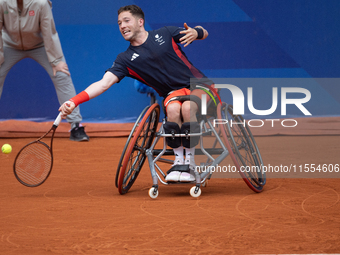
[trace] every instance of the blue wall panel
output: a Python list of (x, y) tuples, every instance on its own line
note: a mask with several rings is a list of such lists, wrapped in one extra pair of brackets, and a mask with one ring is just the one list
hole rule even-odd
[[(182, 26), (185, 21), (189, 26), (202, 25), (210, 32), (207, 40), (195, 42), (185, 49), (190, 60), (208, 76), (212, 78), (256, 78), (260, 77), (283, 78), (340, 78), (340, 35), (338, 25), (340, 21), (340, 0), (287, 0), (283, 1), (263, 0), (215, 0), (163, 1), (149, 0), (145, 1), (105, 0), (98, 1), (86, 0), (53, 0), (53, 11), (58, 32), (77, 92), (84, 90), (87, 86), (101, 78), (107, 68), (111, 66), (117, 55), (128, 47), (128, 43), (122, 37), (117, 26), (117, 11), (119, 7), (128, 4), (136, 4), (142, 7), (146, 15), (146, 29), (154, 29), (166, 25), (175, 25)], [(18, 63), (11, 71), (6, 80), (0, 104), (0, 119), (53, 119), (57, 114), (58, 104), (53, 85), (46, 73), (36, 62), (27, 59)], [(145, 94), (140, 94), (133, 89), (133, 79), (126, 78), (99, 97), (81, 105), (81, 113), (86, 121), (120, 121), (136, 117), (149, 101)], [(312, 92), (312, 99), (308, 104), (314, 116), (340, 115), (340, 90), (336, 83), (316, 82), (307, 87)], [(268, 92), (258, 93), (258, 108), (266, 108), (271, 103), (268, 98)], [(292, 116), (299, 115), (295, 109), (288, 113)], [(280, 112), (276, 111), (272, 118), (280, 117)], [(240, 87), (245, 92), (247, 84)]]

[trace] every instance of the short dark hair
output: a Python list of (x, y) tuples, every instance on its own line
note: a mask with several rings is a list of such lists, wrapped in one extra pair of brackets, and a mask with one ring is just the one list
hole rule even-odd
[(132, 15), (138, 17), (138, 18), (142, 18), (144, 21), (145, 23), (144, 13), (140, 7), (136, 5), (128, 5), (126, 6), (120, 7), (120, 9), (118, 11), (118, 15), (123, 12), (125, 11), (129, 11)]

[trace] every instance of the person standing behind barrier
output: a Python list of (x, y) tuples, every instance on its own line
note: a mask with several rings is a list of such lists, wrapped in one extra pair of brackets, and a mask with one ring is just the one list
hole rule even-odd
[[(197, 39), (205, 39), (209, 34), (203, 27), (199, 26), (192, 28), (184, 24), (184, 28), (173, 26), (163, 27), (159, 29), (150, 31), (146, 31), (144, 26), (145, 22), (144, 18), (144, 14), (140, 7), (133, 5), (129, 5), (120, 8), (118, 11), (118, 23), (120, 31), (125, 40), (130, 42), (129, 48), (124, 52), (118, 55), (112, 67), (108, 69), (101, 80), (92, 84), (82, 92), (68, 102), (63, 104), (59, 109), (63, 115), (69, 114), (78, 105), (103, 93), (114, 84), (119, 82), (126, 76), (136, 79), (151, 87), (156, 90), (160, 96), (165, 98), (164, 104), (167, 114), (167, 121), (163, 126), (166, 133), (186, 134), (194, 130), (200, 130), (199, 124), (197, 123), (196, 114), (198, 107), (196, 103), (190, 101), (186, 101), (182, 103), (175, 99), (177, 96), (188, 95), (195, 95), (200, 97), (200, 95), (190, 91), (191, 79), (194, 79), (212, 83), (196, 68), (191, 64), (178, 44), (183, 44), (185, 47)], [(186, 182), (195, 180), (193, 175), (186, 171), (179, 171), (185, 168), (180, 166), (187, 165), (191, 171), (195, 168), (194, 156), (195, 152), (195, 147), (199, 141), (198, 137), (175, 137), (177, 138), (168, 137), (167, 140), (168, 145), (173, 148), (176, 157), (174, 162), (174, 166), (166, 177), (166, 181), (173, 182), (181, 181)], [(196, 92), (205, 93), (197, 88)], [(184, 152), (183, 148), (185, 148), (185, 162), (184, 159)], [(179, 166), (176, 171), (176, 166)]]
[[(56, 30), (52, 12), (52, 3), (48, 0), (0, 0), (0, 32), (2, 33), (0, 37), (0, 98), (2, 93), (6, 76), (10, 70), (16, 63), (25, 58), (31, 58), (38, 62), (48, 73), (55, 87), (59, 103), (61, 105), (70, 98), (77, 95), (71, 78), (69, 69), (64, 57), (58, 34)], [(67, 120), (71, 125), (71, 130), (70, 139), (74, 141), (88, 141), (89, 137), (85, 132), (84, 127), (79, 123), (83, 120), (78, 106), (71, 115), (67, 116)]]

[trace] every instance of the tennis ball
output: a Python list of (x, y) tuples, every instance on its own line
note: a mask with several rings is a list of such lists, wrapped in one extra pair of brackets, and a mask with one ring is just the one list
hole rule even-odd
[(11, 145), (7, 144), (4, 144), (2, 147), (2, 153), (7, 154), (11, 153), (12, 149)]

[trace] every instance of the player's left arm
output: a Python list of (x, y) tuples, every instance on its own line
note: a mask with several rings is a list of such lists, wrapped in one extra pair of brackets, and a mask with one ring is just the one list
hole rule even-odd
[(180, 38), (181, 45), (183, 43), (185, 48), (187, 46), (195, 40), (202, 40), (206, 39), (208, 35), (208, 31), (201, 26), (196, 26), (193, 28), (189, 27), (185, 22), (184, 25), (184, 26), (186, 30), (181, 31), (180, 34), (185, 34), (184, 36)]

